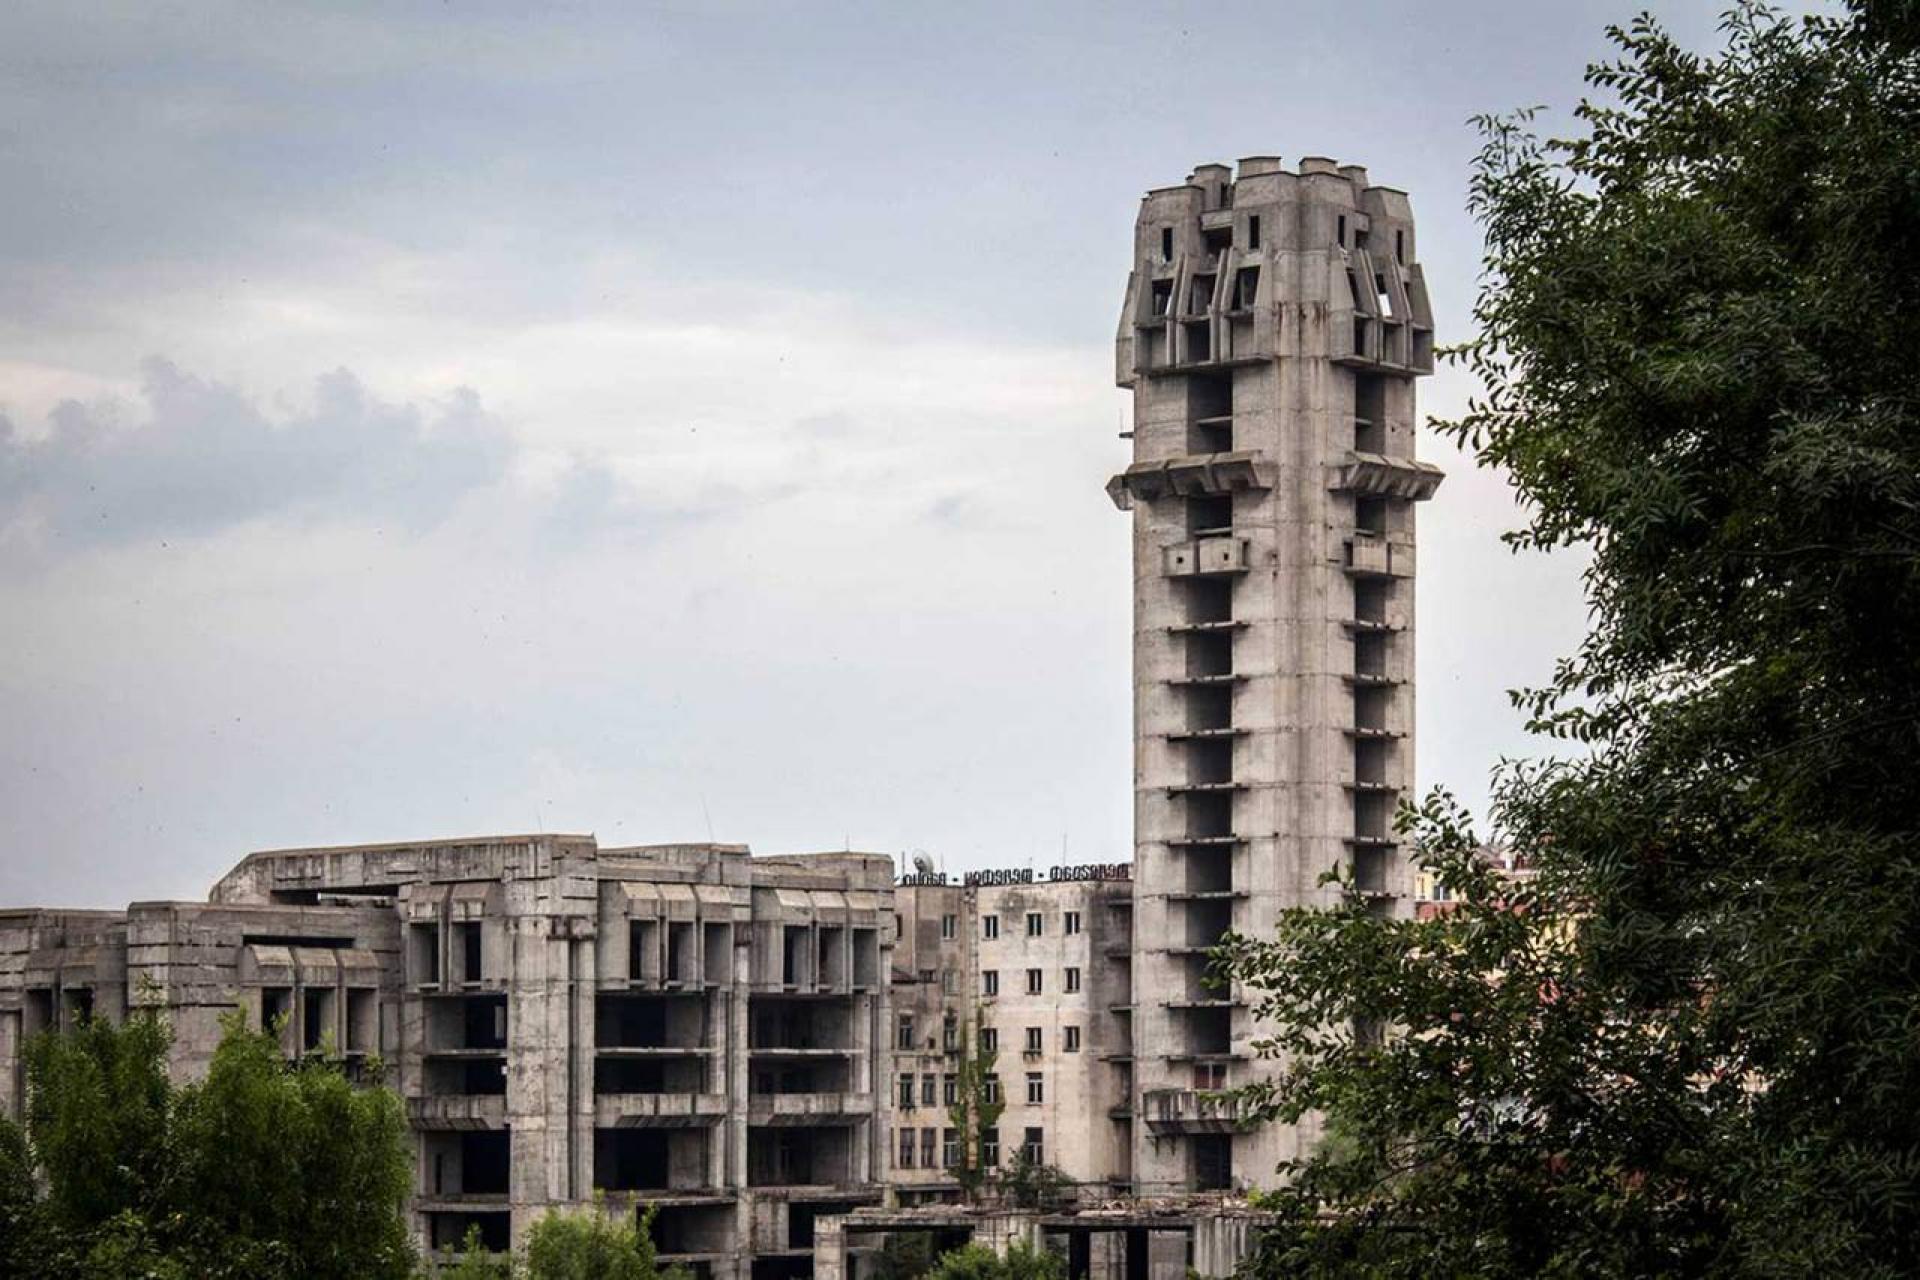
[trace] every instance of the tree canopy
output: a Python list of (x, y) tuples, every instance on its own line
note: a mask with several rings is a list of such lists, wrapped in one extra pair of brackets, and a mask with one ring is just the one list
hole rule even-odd
[(85, 1277), (379, 1278), (411, 1276), (415, 1261), (403, 1214), (413, 1167), (400, 1100), (388, 1089), (350, 1084), (338, 1063), (317, 1057), (287, 1064), (276, 1039), (229, 1018), (205, 1080), (176, 1088), (166, 1077), (168, 1030), (158, 1015), (142, 1011), (118, 1026), (99, 1019), (28, 1042), (26, 1129), (0, 1124), (0, 1259), (20, 1275)]
[(1920, 1047), (1920, 859), (1913, 830), (1920, 777), (1920, 385), (1909, 320), (1920, 291), (1920, 28), (1911, 5), (1856, 3), (1842, 13), (1790, 19), (1746, 3), (1726, 15), (1721, 49), (1691, 53), (1648, 18), (1617, 29), (1564, 138), (1541, 138), (1536, 113), (1487, 118), (1470, 194), (1488, 245), (1472, 340), (1455, 352), (1484, 390), (1444, 432), (1511, 477), (1527, 514), (1516, 549), (1586, 548), (1590, 633), (1543, 687), (1514, 694), (1531, 727), (1568, 748), (1562, 757), (1503, 768), (1492, 812), (1503, 838), (1533, 865), (1524, 880), (1496, 873), (1444, 795), (1402, 815), (1403, 829), (1459, 903), (1429, 920), (1377, 919), (1355, 895), (1337, 909), (1287, 912), (1276, 938), (1232, 942), (1221, 967), (1258, 988), (1281, 1074), (1248, 1098), (1267, 1118), (1323, 1113), (1337, 1138), (1293, 1168), (1274, 1203), (1291, 1225), (1270, 1238), (1258, 1266), (1276, 1275), (1905, 1275), (1920, 1271)]

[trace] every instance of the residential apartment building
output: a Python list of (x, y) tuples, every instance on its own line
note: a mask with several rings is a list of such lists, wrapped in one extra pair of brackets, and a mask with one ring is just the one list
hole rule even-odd
[(952, 1172), (962, 1139), (947, 1112), (958, 1096), (961, 1059), (981, 1038), (995, 1057), (992, 1087), (1005, 1107), (983, 1155), (988, 1166), (1005, 1169), (1023, 1150), (1034, 1163), (1053, 1165), (1075, 1183), (1109, 1192), (1129, 1186), (1132, 1048), (1130, 1034), (1131, 886), (1124, 866), (1053, 868), (1042, 878), (1022, 872), (971, 873), (950, 883), (935, 873), (909, 873), (894, 890), (898, 937), (894, 948), (891, 1180), (902, 1205), (953, 1199), (960, 1190)]
[(1412, 779), (1415, 506), (1440, 484), (1440, 472), (1414, 458), (1415, 378), (1432, 371), (1433, 323), (1406, 195), (1371, 183), (1364, 168), (1309, 156), (1292, 172), (1271, 156), (1197, 168), (1184, 183), (1147, 193), (1137, 218), (1130, 276), (1117, 338), (1117, 382), (1133, 392), (1132, 462), (1107, 488), (1133, 519), (1135, 814), (1135, 1040), (1140, 1114), (1133, 1141), (1133, 1179), (1142, 1190), (1204, 1189), (1267, 1180), (1278, 1161), (1303, 1155), (1317, 1137), (1312, 1126), (1246, 1128), (1206, 1091), (1247, 1083), (1261, 1071), (1248, 993), (1206, 982), (1207, 951), (1227, 929), (1261, 937), (1286, 907), (1331, 901), (1320, 875), (1341, 866), (1379, 912), (1407, 914), (1412, 883), (1390, 819)]
[(603, 1200), (615, 1213), (655, 1205), (654, 1235), (664, 1255), (707, 1277), (810, 1275), (814, 1220), (883, 1200), (888, 1007), (892, 928), (890, 859), (854, 853), (752, 858), (744, 847), (711, 844), (599, 849), (592, 837), (544, 835), (252, 854), (214, 887), (210, 903), (135, 903), (124, 912), (0, 912), (0, 1106), (20, 1113), (24, 1037), (89, 1016), (123, 1017), (131, 1002), (151, 997), (174, 1026), (172, 1071), (182, 1079), (204, 1074), (228, 1011), (278, 1031), (289, 1056), (332, 1049), (357, 1070), (378, 1054), (407, 1107), (417, 1150), (415, 1223), (423, 1245), (456, 1246), (471, 1226), (502, 1249), (547, 1207)]

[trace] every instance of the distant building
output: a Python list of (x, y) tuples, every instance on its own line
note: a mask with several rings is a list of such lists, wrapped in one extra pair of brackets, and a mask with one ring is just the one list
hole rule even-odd
[(1116, 349), (1116, 380), (1133, 394), (1133, 462), (1107, 485), (1116, 504), (1132, 512), (1134, 547), (1135, 949), (1138, 1114), (1133, 1135), (1133, 1180), (1143, 1192), (1267, 1182), (1278, 1162), (1307, 1154), (1317, 1137), (1313, 1125), (1247, 1127), (1208, 1091), (1245, 1084), (1264, 1073), (1252, 1046), (1262, 1035), (1245, 992), (1206, 982), (1207, 951), (1227, 929), (1265, 937), (1284, 908), (1333, 900), (1320, 875), (1343, 866), (1381, 913), (1410, 914), (1411, 877), (1390, 821), (1398, 800), (1413, 784), (1415, 507), (1441, 483), (1439, 470), (1415, 458), (1415, 380), (1433, 369), (1433, 321), (1406, 194), (1371, 182), (1364, 168), (1309, 156), (1292, 172), (1271, 156), (1197, 168), (1184, 183), (1147, 192), (1139, 211)]
[(703, 1276), (810, 1274), (813, 1221), (883, 1200), (887, 1002), (893, 927), (890, 859), (854, 853), (752, 858), (742, 846), (705, 845), (600, 849), (590, 837), (544, 835), (253, 854), (217, 884), (208, 903), (136, 903), (123, 912), (0, 912), (0, 1105), (20, 1114), (23, 1037), (93, 1015), (118, 1019), (146, 991), (175, 1028), (172, 1070), (181, 1079), (203, 1075), (218, 1039), (220, 1015), (239, 1009), (250, 1026), (278, 1026), (290, 1057), (330, 1046), (355, 1066), (379, 1054), (406, 1103), (417, 1146), (415, 1225), (424, 1245), (456, 1246), (471, 1226), (503, 1249), (545, 1208), (604, 1199), (617, 1212), (652, 1203), (661, 1252)]
[(961, 1054), (984, 1035), (996, 1053), (996, 1086), (1005, 1106), (985, 1162), (1003, 1170), (1023, 1150), (1038, 1163), (1054, 1165), (1073, 1182), (1107, 1194), (1131, 1187), (1128, 1103), (1132, 1093), (1132, 1047), (1129, 1030), (1132, 893), (1125, 864), (1061, 869), (1026, 883), (903, 883), (894, 890), (900, 937), (894, 951), (891, 1181), (902, 1205), (952, 1199), (960, 1189), (951, 1172), (961, 1140), (946, 1111), (954, 1100)]

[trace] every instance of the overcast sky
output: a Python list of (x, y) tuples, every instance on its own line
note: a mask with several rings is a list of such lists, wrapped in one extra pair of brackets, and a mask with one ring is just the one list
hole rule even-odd
[[(526, 830), (590, 831), (614, 843), (716, 838), (771, 852), (838, 847), (927, 852), (949, 869), (1130, 856), (1128, 525), (1101, 487), (1129, 459), (1111, 349), (1138, 195), (1203, 163), (1262, 153), (1331, 155), (1411, 193), (1443, 341), (1464, 339), (1481, 246), (1462, 208), (1474, 113), (1577, 99), (1579, 71), (1626, 0), (1158, 4), (577, 5), (536, 17), (531, 5), (12, 4), (0, 13), (0, 904), (121, 905), (131, 899), (197, 896), (248, 849)], [(1509, 556), (1497, 539), (1517, 518), (1503, 487), (1428, 434), (1421, 446), (1451, 477), (1421, 513), (1418, 774), (1480, 806), (1496, 758), (1530, 751), (1503, 691), (1542, 677), (1582, 630), (1577, 561)], [(1422, 383), (1423, 410), (1454, 411), (1471, 388), (1447, 373)], [(1662, 9), (1689, 38), (1708, 39), (1717, 3)]]

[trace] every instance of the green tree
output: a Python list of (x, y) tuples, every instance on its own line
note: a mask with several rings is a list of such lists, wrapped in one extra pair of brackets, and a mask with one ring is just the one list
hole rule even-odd
[(957, 1077), (956, 1101), (948, 1110), (949, 1123), (960, 1136), (959, 1160), (952, 1171), (966, 1201), (973, 1201), (992, 1172), (985, 1164), (984, 1154), (988, 1137), (997, 1125), (1005, 1107), (1004, 1099), (993, 1088), (997, 1052), (987, 1048), (979, 1034), (980, 1014), (976, 1009), (970, 1034), (963, 1031)]
[(55, 1277), (248, 1277), (406, 1277), (415, 1264), (403, 1215), (412, 1167), (399, 1098), (386, 1089), (351, 1086), (337, 1064), (313, 1058), (292, 1067), (282, 1061), (274, 1037), (247, 1031), (237, 1014), (229, 1017), (205, 1081), (176, 1089), (165, 1075), (170, 1034), (156, 1012), (138, 1010), (119, 1026), (100, 1019), (36, 1037), (28, 1043), (26, 1130), (0, 1129), (0, 1217), (28, 1228), (0, 1239), (0, 1257), (18, 1274)]
[[(655, 1280), (660, 1274), (650, 1228), (655, 1210), (646, 1207), (637, 1223), (630, 1214), (612, 1220), (598, 1206), (578, 1211), (550, 1210), (531, 1226), (528, 1237), (525, 1273), (529, 1280)], [(680, 1275), (676, 1268), (668, 1274)]]
[(937, 1258), (928, 1274), (929, 1280), (1065, 1280), (1066, 1270), (1063, 1259), (1057, 1254), (1043, 1248), (1036, 1248), (1023, 1241), (1013, 1241), (1004, 1257), (981, 1245), (971, 1244), (944, 1253)]
[(238, 1254), (261, 1273), (340, 1278), (408, 1276), (415, 1263), (403, 1213), (413, 1177), (406, 1117), (399, 1097), (389, 1089), (359, 1087), (347, 1080), (338, 1062), (315, 1056), (287, 1064), (274, 1033), (249, 1031), (237, 1012), (223, 1020), (223, 1035), (205, 1081), (181, 1090), (175, 1106), (172, 1141), (175, 1149), (173, 1209), (209, 1259)]
[(1000, 1176), (998, 1182), (999, 1192), (1009, 1202), (1017, 1207), (1046, 1209), (1059, 1206), (1068, 1198), (1072, 1185), (1071, 1180), (1057, 1166), (1036, 1162), (1024, 1147), (1019, 1149)]
[(1471, 197), (1488, 242), (1476, 337), (1459, 353), (1485, 390), (1445, 431), (1511, 477), (1528, 511), (1516, 548), (1585, 547), (1591, 632), (1544, 688), (1514, 695), (1532, 727), (1569, 747), (1567, 757), (1505, 768), (1496, 783), (1495, 824), (1536, 866), (1524, 883), (1496, 876), (1443, 796), (1402, 818), (1430, 866), (1465, 902), (1431, 921), (1376, 920), (1360, 903), (1286, 914), (1275, 939), (1232, 943), (1223, 967), (1260, 989), (1282, 1074), (1248, 1098), (1267, 1117), (1329, 1116), (1342, 1138), (1292, 1168), (1259, 1268), (1271, 1275), (1902, 1275), (1920, 1272), (1920, 1113), (1900, 1102), (1920, 1089), (1920, 852), (1913, 830), (1920, 775), (1920, 376), (1907, 321), (1920, 297), (1920, 64), (1914, 6), (1860, 2), (1837, 14), (1789, 20), (1747, 3), (1731, 11), (1714, 54), (1687, 52), (1648, 18), (1612, 32), (1614, 60), (1594, 67), (1569, 138), (1540, 139), (1529, 115), (1487, 119)]

